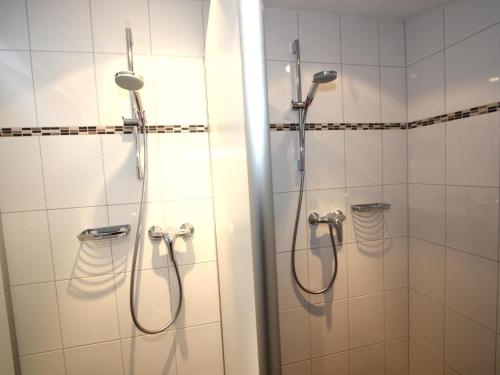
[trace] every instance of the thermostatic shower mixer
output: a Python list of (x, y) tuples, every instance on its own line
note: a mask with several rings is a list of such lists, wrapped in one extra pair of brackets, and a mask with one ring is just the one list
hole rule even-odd
[(310, 224), (315, 226), (324, 223), (326, 223), (334, 227), (337, 233), (337, 236), (339, 243), (343, 243), (343, 236), (342, 223), (345, 219), (345, 216), (342, 210), (335, 210), (323, 216), (321, 216), (318, 212), (314, 211), (310, 213), (308, 217), (308, 221)]

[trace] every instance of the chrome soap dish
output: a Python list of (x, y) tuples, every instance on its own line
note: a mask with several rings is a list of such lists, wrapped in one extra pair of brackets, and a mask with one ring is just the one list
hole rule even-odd
[(114, 239), (127, 236), (130, 231), (130, 224), (124, 224), (122, 225), (118, 225), (103, 227), (86, 229), (80, 233), (77, 237), (80, 241), (97, 241), (101, 240)]
[(366, 212), (382, 210), (389, 209), (392, 205), (388, 203), (378, 202), (376, 203), (357, 204), (351, 205), (351, 207), (352, 211), (361, 212)]

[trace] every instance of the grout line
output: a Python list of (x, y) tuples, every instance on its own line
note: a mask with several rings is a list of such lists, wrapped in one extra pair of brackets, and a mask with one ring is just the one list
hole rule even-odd
[[(442, 347), (443, 359), (443, 372), (444, 370), (445, 357), (446, 349), (446, 331), (447, 321), (446, 316), (447, 286), (446, 288), (447, 280), (447, 254), (448, 252), (445, 246), (444, 257), (444, 303), (445, 307), (443, 310), (443, 342)], [(447, 169), (446, 148), (447, 122), (444, 122), (444, 177), (445, 181), (444, 198), (444, 244), (447, 245), (447, 232), (446, 228), (447, 218), (447, 212), (446, 205), (447, 199), (447, 192), (446, 183)], [(446, 48), (444, 48), (443, 59), (443, 92), (445, 113), (447, 113), (447, 101), (446, 62)], [(443, 45), (445, 46), (446, 35), (445, 32), (445, 24), (444, 7), (442, 11)]]

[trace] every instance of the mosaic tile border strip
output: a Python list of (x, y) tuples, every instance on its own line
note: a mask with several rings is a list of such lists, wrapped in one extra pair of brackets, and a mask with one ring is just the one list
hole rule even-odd
[[(29, 127), (7, 128), (0, 128), (0, 137), (15, 137), (38, 136), (80, 135), (96, 135), (119, 134), (132, 134), (133, 126), (77, 126), (73, 127)], [(203, 133), (208, 131), (208, 125), (151, 125), (147, 126), (147, 133), (156, 133), (160, 134), (167, 133)]]
[[(441, 115), (435, 116), (417, 121), (396, 123), (330, 123), (306, 124), (306, 130), (360, 130), (393, 129), (412, 129), (414, 128), (436, 124), (490, 113), (500, 111), (500, 102), (497, 102), (489, 104)], [(298, 130), (298, 123), (292, 123), (288, 124), (280, 123), (274, 123), (270, 124), (270, 131), (294, 131)]]

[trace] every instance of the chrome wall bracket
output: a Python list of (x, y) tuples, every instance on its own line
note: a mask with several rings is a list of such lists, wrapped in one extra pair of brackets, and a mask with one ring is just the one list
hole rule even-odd
[(337, 237), (339, 242), (343, 242), (343, 236), (342, 223), (346, 218), (342, 210), (335, 210), (323, 216), (321, 216), (318, 212), (314, 211), (309, 214), (308, 219), (309, 224), (316, 226), (325, 223), (330, 225), (334, 227), (337, 233)]

